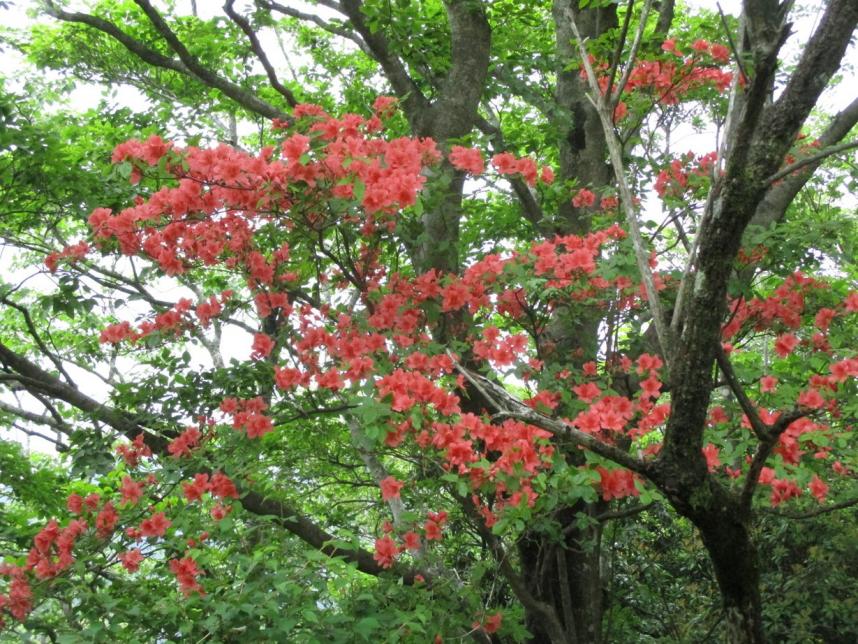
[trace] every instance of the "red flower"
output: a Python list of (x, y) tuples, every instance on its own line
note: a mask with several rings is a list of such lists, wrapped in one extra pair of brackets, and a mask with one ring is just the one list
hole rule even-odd
[(724, 64), (729, 63), (730, 53), (729, 49), (725, 46), (721, 44), (712, 44), (710, 49), (710, 53), (713, 59), (717, 62)]
[(251, 357), (258, 359), (266, 357), (271, 353), (274, 348), (275, 344), (274, 340), (266, 334), (262, 333), (256, 333), (254, 337)]
[(102, 538), (109, 536), (112, 532), (119, 518), (119, 516), (112, 504), (113, 503), (107, 502), (97, 516), (96, 521), (97, 535)]
[(512, 174), (516, 172), (518, 168), (517, 161), (514, 155), (508, 152), (503, 152), (493, 156), (492, 160), (492, 164), (500, 174)]
[(209, 489), (209, 476), (205, 473), (199, 473), (195, 475), (193, 482), (189, 483), (182, 483), (183, 491), (185, 497), (190, 503), (201, 499), (203, 494)]
[(125, 476), (123, 479), (120, 490), (123, 504), (136, 505), (142, 496), (143, 492), (144, 484), (136, 482), (129, 476)]
[(721, 463), (719, 457), (719, 449), (714, 445), (710, 443), (705, 446), (701, 450), (705, 458), (707, 465), (708, 472), (714, 472)]
[(194, 426), (190, 426), (180, 435), (168, 444), (168, 452), (176, 458), (190, 455), (192, 449), (196, 448), (202, 436), (198, 428)]
[(421, 546), (420, 539), (419, 535), (412, 531), (410, 531), (405, 533), (403, 540), (406, 549), (413, 551), (419, 550)]
[(761, 378), (760, 383), (760, 387), (761, 393), (766, 393), (774, 391), (776, 387), (778, 380), (775, 376), (768, 375)]
[(80, 514), (83, 510), (83, 498), (79, 494), (73, 493), (68, 496), (67, 501), (67, 508), (71, 513), (76, 514)]
[(638, 496), (639, 494), (634, 482), (634, 474), (630, 471), (625, 469), (607, 470), (601, 467), (596, 467), (600, 477), (600, 485), (602, 492), (603, 499), (607, 501), (614, 499), (624, 498), (628, 496)]
[(392, 567), (395, 559), (399, 552), (394, 542), (388, 535), (376, 540), (374, 559), (381, 567), (386, 568)]
[(171, 525), (171, 521), (167, 519), (163, 512), (159, 512), (154, 514), (150, 517), (142, 521), (139, 528), (141, 536), (146, 537), (163, 537), (167, 530)]
[(476, 175), (482, 174), (485, 169), (484, 161), (481, 152), (477, 149), (454, 145), (448, 157), (452, 165), (457, 169)]
[(209, 488), (213, 496), (225, 499), (226, 498), (238, 498), (239, 495), (235, 486), (231, 479), (221, 472), (217, 472), (212, 476)]
[(219, 521), (226, 517), (232, 510), (232, 506), (225, 506), (218, 502), (210, 511), (210, 515), (214, 521)]
[(836, 310), (829, 308), (822, 308), (817, 313), (815, 317), (815, 324), (821, 331), (827, 331), (832, 321), (836, 315)]
[(648, 378), (640, 382), (642, 392), (641, 395), (642, 398), (657, 398), (659, 397), (662, 384), (654, 374), (651, 374)]
[(780, 357), (784, 358), (790, 354), (800, 342), (794, 334), (788, 333), (778, 336), (775, 342), (775, 351)]
[(484, 619), (482, 627), (485, 632), (491, 634), (496, 632), (500, 629), (502, 621), (502, 615), (501, 611), (489, 616)]
[(551, 167), (547, 166), (543, 166), (540, 173), (540, 180), (544, 183), (548, 185), (552, 184), (555, 178), (555, 174)]
[(390, 116), (395, 111), (398, 100), (396, 97), (388, 96), (378, 96), (375, 100), (372, 106), (373, 112), (380, 117), (384, 118)]
[(814, 475), (809, 483), (808, 488), (812, 495), (821, 503), (825, 502), (829, 487), (829, 486), (816, 475)]
[(585, 188), (578, 191), (572, 200), (572, 205), (576, 208), (590, 207), (596, 202), (596, 195), (591, 191)]
[(404, 483), (389, 475), (388, 477), (380, 481), (380, 485), (382, 494), (382, 499), (386, 501), (400, 498), (400, 491), (404, 484)]
[(181, 591), (186, 597), (195, 592), (201, 595), (205, 594), (203, 589), (197, 581), (197, 577), (203, 573), (199, 569), (195, 560), (189, 556), (184, 558), (171, 560), (169, 563), (170, 568), (176, 577)]
[(118, 558), (125, 569), (132, 573), (137, 571), (141, 562), (143, 561), (143, 557), (141, 551), (135, 548), (119, 554)]
[(824, 405), (825, 401), (817, 389), (809, 389), (803, 391), (800, 393), (797, 401), (799, 406), (811, 409), (819, 409)]

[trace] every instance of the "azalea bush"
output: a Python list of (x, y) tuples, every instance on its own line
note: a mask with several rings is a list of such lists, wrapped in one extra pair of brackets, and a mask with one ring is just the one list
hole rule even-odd
[[(607, 616), (606, 638), (678, 627), (639, 616), (648, 601), (603, 592), (609, 570), (623, 589), (636, 557), (604, 539), (607, 522), (631, 519), (622, 542), (651, 549), (639, 528), (650, 525), (685, 548), (687, 560), (670, 562), (664, 583), (674, 606), (684, 602), (675, 586), (706, 565), (720, 591), (722, 612), (682, 631), (696, 639), (723, 623), (730, 641), (762, 641), (767, 605), (759, 580), (779, 558), (757, 557), (755, 526), (767, 511), (815, 517), (853, 505), (858, 299), (853, 271), (836, 263), (837, 249), (815, 240), (819, 258), (778, 246), (776, 232), (751, 226), (767, 198), (840, 149), (801, 130), (814, 102), (793, 101), (793, 89), (771, 107), (759, 98), (774, 69), (764, 47), (751, 50), (757, 69), (732, 59), (729, 44), (697, 38), (684, 42), (647, 32), (646, 5), (632, 41), (627, 31), (580, 36), (599, 7), (562, 14), (576, 68), (563, 79), (581, 91), (598, 160), (583, 170), (568, 148), (501, 149), (499, 129), (481, 117), (454, 124), (457, 107), (404, 88), (359, 8), (338, 5), (385, 68), (398, 95), (367, 98), (351, 113), (296, 99), (280, 84), (288, 110), (275, 110), (222, 79), (213, 86), (265, 119), (255, 145), (201, 145), (156, 134), (122, 142), (112, 150), (113, 175), (131, 192), (87, 212), (85, 223), (39, 257), (45, 272), (93, 303), (60, 322), (87, 335), (91, 360), (107, 369), (108, 398), (80, 386), (44, 342), (28, 313), (21, 313), (47, 365), (19, 345), (0, 343), (0, 358), (10, 378), (87, 427), (69, 432), (72, 473), (61, 487), (66, 507), (22, 532), (0, 569), (4, 627), (71, 630), (84, 638), (220, 638), (421, 641), (468, 637), (483, 641), (600, 641)], [(662, 143), (649, 119), (693, 108), (715, 121), (731, 114), (730, 147), (685, 154), (636, 152)], [(835, 70), (857, 19), (848, 3), (834, 3), (817, 36), (838, 46), (811, 48), (793, 81)], [(517, 194), (532, 228), (525, 234), (498, 218), (492, 191), (508, 189)], [(488, 17), (476, 4), (448, 3), (450, 28), (481, 34)], [(657, 197), (666, 224), (648, 223), (641, 204)], [(105, 26), (48, 4), (60, 20)], [(143, 0), (135, 3), (163, 36), (159, 14)], [(172, 43), (184, 66), (205, 83), (207, 77)], [(476, 122), (485, 123), (485, 140), (467, 140)], [(617, 565), (605, 565), (602, 547), (619, 551)], [(246, 18), (230, 17), (246, 34)], [(760, 43), (772, 34), (755, 26)]]

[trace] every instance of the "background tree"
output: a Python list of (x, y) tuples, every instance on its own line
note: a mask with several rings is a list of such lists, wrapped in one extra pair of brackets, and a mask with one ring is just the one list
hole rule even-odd
[[(759, 484), (770, 486), (775, 505), (809, 487), (820, 500), (842, 487), (847, 508), (854, 381), (854, 268), (842, 265), (855, 236), (796, 238), (787, 232), (811, 218), (841, 230), (855, 225), (833, 207), (788, 210), (819, 164), (850, 148), (858, 101), (822, 124), (811, 147), (794, 141), (843, 57), (858, 18), (854, 3), (830, 1), (788, 79), (778, 80), (778, 55), (789, 34), (788, 5), (748, 1), (739, 24), (714, 16), (686, 17), (668, 3), (490, 2), (323, 2), (300, 9), (273, 2), (225, 3), (224, 15), (206, 20), (139, 1), (98, 3), (88, 14), (41, 2), (55, 22), (17, 43), (37, 62), (101, 82), (133, 84), (146, 95), (170, 135), (194, 143), (223, 140), (252, 149), (292, 141), (300, 166), (329, 158), (318, 135), (301, 147), (315, 113), (297, 106), (313, 101), (332, 113), (363, 113), (387, 85), (399, 99), (401, 118), (379, 103), (388, 136), (431, 137), (443, 153), (440, 163), (420, 162), (419, 200), (406, 190), (393, 226), (373, 219), (370, 178), (343, 177), (343, 192), (290, 175), (289, 205), (273, 209), (286, 225), (258, 224), (252, 241), (263, 260), (288, 266), (287, 303), (249, 301), (272, 293), (248, 257), (223, 266), (116, 259), (108, 240), (99, 259), (69, 244), (94, 205), (124, 209), (131, 196), (118, 182), (59, 195), (63, 218), (53, 226), (29, 219), (3, 233), (16, 246), (47, 253), (45, 229), (66, 249), (50, 257), (60, 290), (46, 297), (19, 287), (3, 288), (10, 339), (0, 346), (7, 379), (45, 405), (44, 414), (7, 404), (4, 412), (69, 436), (80, 496), (97, 490), (104, 497), (151, 470), (132, 457), (115, 470), (108, 455), (117, 435), (141, 440), (159, 459), (150, 519), (162, 512), (174, 523), (168, 539), (147, 541), (140, 585), (114, 571), (130, 551), (126, 538), (87, 533), (69, 580), (82, 605), (72, 627), (89, 637), (101, 632), (168, 637), (207, 630), (230, 636), (350, 638), (354, 614), (362, 635), (409, 639), (441, 633), (491, 637), (502, 607), (502, 635), (563, 643), (620, 637), (610, 616), (628, 605), (604, 570), (605, 524), (630, 517), (688, 535), (689, 523), (672, 526), (675, 511), (696, 528), (714, 570), (724, 609), (702, 628), (725, 631), (730, 641), (763, 641), (759, 559), (751, 533)], [(479, 459), (457, 470), (450, 448), (428, 451), (419, 431), (459, 417), (428, 405), (414, 412), (377, 383), (395, 373), (415, 342), (438, 366), (406, 365), (455, 402), (478, 431), (468, 443)], [(144, 179), (137, 190), (145, 200), (189, 177), (214, 191), (238, 180), (218, 166), (205, 173), (191, 157), (151, 139), (118, 153), (114, 178)], [(397, 321), (381, 327), (397, 351), (348, 385), (321, 379), (355, 329), (336, 315), (349, 313), (364, 334), (381, 306), (393, 306)], [(244, 442), (220, 423), (192, 459), (167, 458), (198, 446), (184, 427), (218, 416), (223, 399), (251, 400), (260, 395), (276, 433)], [(550, 432), (551, 438), (527, 440), (552, 466), (481, 480), (510, 454), (487, 447), (490, 420), (512, 433), (515, 421)], [(180, 484), (223, 471), (236, 483), (239, 509), (213, 523), (175, 512), (193, 497)], [(593, 233), (620, 221), (631, 238), (604, 251), (593, 284), (580, 283), (586, 261), (557, 285), (544, 267), (583, 260), (569, 234), (595, 248), (605, 237)], [(710, 118), (724, 135), (713, 155), (675, 157), (669, 137), (678, 122)], [(143, 334), (118, 324), (105, 330), (103, 360), (93, 368), (94, 336), (80, 331), (145, 314), (135, 300), (159, 315)], [(665, 220), (644, 237), (634, 194), (655, 181)], [(163, 295), (164, 271), (190, 294), (211, 326), (186, 331), (186, 307)], [(421, 587), (409, 592), (386, 579), (394, 548), (410, 532), (421, 539), (411, 562), (393, 566), (393, 577)], [(230, 325), (256, 335), (256, 361), (229, 360)], [(59, 580), (36, 586), (36, 597), (58, 597), (34, 616), (59, 623), (65, 589)], [(169, 598), (144, 615), (138, 605), (147, 596), (170, 596), (169, 559), (189, 599), (179, 607)], [(482, 176), (472, 145), (490, 152), (499, 175), (466, 190), (466, 175)], [(499, 280), (479, 299), (477, 260), (503, 262)], [(122, 112), (102, 121), (105, 148), (120, 143), (129, 127)], [(105, 399), (82, 385), (74, 364), (99, 374), (111, 394)], [(321, 579), (288, 533), (330, 558)], [(34, 162), (17, 142), (5, 153), (10, 169)], [(437, 289), (440, 297), (396, 296), (402, 283)], [(295, 71), (287, 82), (269, 43), (278, 41)], [(327, 343), (313, 371), (300, 342)], [(512, 345), (524, 356), (510, 380), (503, 351)], [(124, 493), (123, 527), (145, 517)], [(813, 281), (792, 273), (817, 270), (828, 261), (839, 270)], [(106, 155), (86, 145), (92, 181)], [(643, 504), (611, 509), (608, 500), (641, 495)], [(197, 222), (201, 211), (174, 204), (174, 216)], [(258, 209), (226, 194), (226, 211)], [(12, 172), (9, 192), (36, 182)], [(273, 200), (268, 184), (239, 186)], [(99, 612), (109, 594), (119, 621)], [(225, 514), (229, 489), (209, 509)], [(299, 374), (282, 376), (290, 351)], [(557, 170), (542, 175), (529, 153)], [(238, 126), (251, 122), (258, 132), (241, 138)], [(219, 150), (238, 166), (251, 158)], [(669, 577), (697, 575), (681, 564)], [(279, 392), (292, 376), (303, 386)], [(111, 219), (91, 219), (97, 234)], [(140, 244), (152, 232), (133, 226)], [(406, 481), (400, 500), (391, 479)], [(307, 52), (297, 63), (285, 48)], [(210, 546), (196, 550), (202, 529)], [(390, 518), (392, 538), (378, 526)], [(443, 542), (428, 547), (443, 525)]]

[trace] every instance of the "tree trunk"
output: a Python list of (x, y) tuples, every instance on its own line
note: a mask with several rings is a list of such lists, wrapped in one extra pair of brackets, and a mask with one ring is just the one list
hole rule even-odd
[[(559, 542), (543, 534), (528, 533), (519, 544), (519, 551), (529, 591), (540, 601), (553, 607), (566, 632), (566, 642), (573, 644), (594, 644), (600, 642), (603, 611), (603, 592), (598, 533), (594, 527), (578, 528), (575, 524), (579, 512), (595, 513), (604, 504), (587, 504), (582, 502), (560, 511), (556, 517), (564, 534), (563, 541)], [(533, 637), (531, 643), (552, 642), (543, 622), (538, 615), (528, 613), (526, 617), (526, 627)]]
[(759, 588), (759, 567), (757, 553), (746, 522), (738, 512), (730, 511), (727, 505), (727, 511), (711, 512), (696, 523), (711, 559), (724, 604), (727, 638), (731, 644), (760, 644), (766, 641), (763, 630), (761, 611), (762, 606)]
[[(604, 510), (604, 504), (577, 503), (557, 510), (555, 517), (563, 534), (561, 542), (555, 536), (531, 532), (518, 543), (522, 566), (531, 593), (542, 602), (551, 606), (565, 629), (567, 642), (577, 644), (596, 644), (600, 642), (603, 607), (603, 588), (597, 530), (593, 527), (580, 528), (575, 525), (579, 513), (594, 515)], [(569, 10), (577, 15), (580, 28), (586, 37), (597, 37), (618, 24), (615, 5), (579, 11), (577, 0), (554, 0), (552, 11), (554, 20), (557, 58), (557, 81), (555, 92), (558, 111), (553, 117), (558, 136), (560, 180), (576, 180), (581, 187), (597, 188), (612, 183), (612, 171), (608, 164), (605, 139), (598, 116), (586, 96), (586, 86), (575, 69), (570, 68), (579, 58), (568, 17)], [(552, 345), (545, 362), (560, 361), (565, 365), (580, 365), (596, 356), (601, 311), (593, 311), (586, 315), (577, 309), (573, 312), (560, 306), (553, 314), (545, 336)], [(559, 205), (557, 217), (541, 231), (548, 236), (572, 233), (582, 235), (591, 230), (591, 213), (587, 208), (573, 208), (569, 199)], [(540, 615), (528, 612), (525, 623), (535, 643), (553, 642)], [(566, 453), (571, 466), (581, 464), (580, 451), (573, 449)]]

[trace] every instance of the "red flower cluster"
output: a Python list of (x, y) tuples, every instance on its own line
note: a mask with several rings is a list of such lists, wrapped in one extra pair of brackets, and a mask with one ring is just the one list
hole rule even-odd
[(170, 560), (169, 565), (170, 569), (176, 577), (180, 589), (184, 596), (188, 596), (194, 593), (201, 595), (206, 593), (198, 581), (198, 577), (204, 573), (199, 569), (196, 562), (193, 558), (187, 556), (180, 559), (176, 559)]
[(231, 398), (224, 399), (220, 406), (221, 411), (233, 417), (232, 425), (235, 430), (246, 430), (248, 438), (258, 438), (272, 431), (274, 428), (272, 419), (262, 413), (267, 409), (267, 404), (260, 396), (252, 399), (242, 400)]

